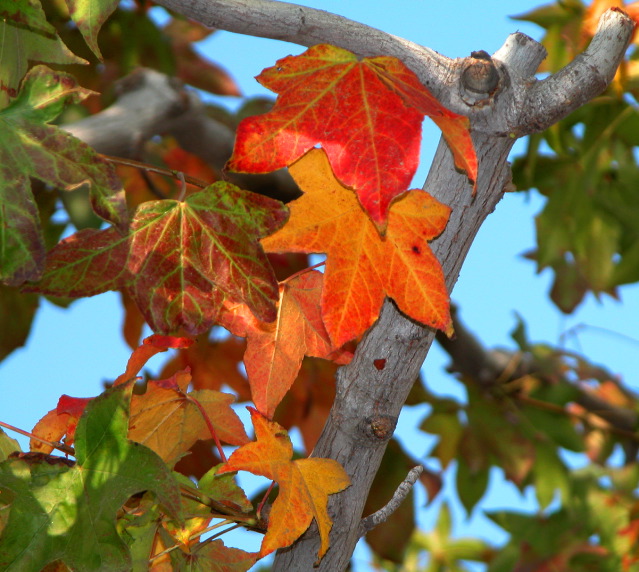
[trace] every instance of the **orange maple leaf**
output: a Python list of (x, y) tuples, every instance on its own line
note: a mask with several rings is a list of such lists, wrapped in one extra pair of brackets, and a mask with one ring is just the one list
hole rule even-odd
[(444, 108), (401, 61), (392, 57), (359, 58), (346, 50), (328, 45), (317, 45), (298, 56), (290, 56), (278, 61), (276, 65), (263, 71), (257, 78), (260, 83), (279, 95), (272, 112), (247, 118), (239, 124), (234, 152), (227, 166), (230, 170), (245, 172), (269, 172), (289, 165), (319, 143), (325, 151), (337, 178), (345, 185), (354, 189), (363, 207), (380, 230), (384, 231), (390, 203), (407, 189), (418, 166), (423, 116), (429, 115), (442, 130), (454, 154), (456, 165), (467, 173), (473, 183), (477, 178), (477, 161), (470, 136), (468, 119)]
[[(32, 431), (32, 434), (51, 443), (60, 442), (64, 439), (66, 445), (73, 446), (75, 431), (80, 418), (86, 406), (93, 398), (76, 398), (63, 394), (60, 398), (56, 408), (50, 411), (37, 422)], [(53, 447), (37, 439), (32, 438), (30, 441), (30, 451), (35, 452), (41, 452), (48, 454), (53, 451)]]
[(280, 548), (290, 545), (304, 533), (314, 517), (318, 526), (321, 543), (319, 553), (319, 559), (323, 557), (329, 547), (329, 533), (332, 526), (332, 522), (327, 512), (328, 495), (339, 492), (350, 485), (350, 479), (338, 462), (331, 459), (319, 459), (311, 458), (292, 461), (293, 448), (287, 433), (279, 424), (268, 420), (253, 408), (249, 408), (256, 436), (256, 442), (249, 443), (236, 450), (225, 464), (218, 469), (217, 474), (243, 470), (272, 479), (279, 484), (279, 492), (270, 512), (268, 529), (263, 539), (259, 555), (262, 557)]
[(331, 358), (339, 364), (348, 363), (353, 355), (347, 351), (341, 351), (333, 345), (322, 321), (320, 305), (323, 277), (321, 272), (311, 271), (299, 275), (281, 284), (277, 318), (274, 322), (268, 323), (257, 320), (245, 305), (230, 307), (220, 323), (235, 335), (247, 338), (247, 348), (243, 358), (251, 390), (251, 395), (258, 411), (271, 420), (277, 407), (295, 380), (305, 355), (320, 358)]
[(187, 394), (186, 390), (191, 380), (190, 372), (186, 370), (177, 373), (169, 379), (148, 382), (146, 394), (132, 396), (128, 438), (145, 445), (155, 451), (163, 460), (172, 466), (198, 440), (211, 438), (211, 427), (215, 430), (220, 440), (235, 445), (241, 445), (249, 441), (239, 418), (230, 406), (235, 400), (233, 395), (210, 390), (193, 391)]
[(274, 420), (288, 430), (295, 425), (299, 430), (303, 441), (305, 452), (310, 453), (314, 448), (322, 432), (335, 398), (337, 364), (325, 360), (313, 358), (305, 358), (294, 383), (278, 408)]
[[(93, 398), (76, 398), (63, 394), (60, 398), (56, 408), (50, 411), (38, 421), (31, 433), (49, 442), (60, 442), (64, 438), (65, 444), (71, 446), (74, 441), (74, 435), (79, 420), (83, 413), (86, 406)], [(170, 348), (179, 349), (189, 348), (193, 343), (192, 339), (181, 337), (152, 335), (144, 339), (143, 343), (134, 351), (128, 361), (126, 371), (115, 380), (114, 386), (131, 380), (135, 377), (151, 357)], [(31, 439), (30, 450), (40, 452), (49, 453), (54, 449), (49, 445), (36, 439)]]
[(337, 181), (322, 150), (312, 150), (289, 169), (304, 193), (302, 197), (290, 203), (291, 215), (289, 222), (275, 234), (261, 241), (266, 251), (327, 253), (326, 271), (321, 303), (323, 320), (336, 348), (362, 334), (377, 319), (385, 296), (391, 297), (403, 313), (422, 323), (452, 334), (452, 324), (449, 312), (449, 299), (441, 266), (426, 242), (441, 234), (447, 223), (450, 209), (422, 190), (411, 190), (391, 206), (386, 235), (381, 237), (358, 203), (353, 193)]

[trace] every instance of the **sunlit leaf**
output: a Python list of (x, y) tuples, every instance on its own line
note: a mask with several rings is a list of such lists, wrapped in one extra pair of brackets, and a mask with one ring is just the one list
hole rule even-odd
[(418, 164), (423, 115), (432, 116), (451, 143), (458, 168), (467, 169), (470, 179), (476, 180), (476, 160), (468, 129), (468, 119), (445, 110), (403, 63), (393, 57), (359, 58), (347, 51), (330, 45), (317, 45), (298, 56), (290, 56), (278, 61), (276, 65), (263, 71), (257, 79), (266, 87), (279, 94), (273, 110), (265, 115), (247, 118), (239, 126), (236, 146), (228, 167), (233, 171), (267, 172), (288, 166), (318, 144), (324, 149), (337, 179), (344, 185), (355, 190), (363, 208), (380, 230), (384, 231), (391, 202), (407, 190)]
[(287, 217), (287, 210), (277, 201), (239, 189), (229, 184), (220, 182), (187, 197), (184, 201), (168, 200), (144, 202), (138, 207), (128, 235), (122, 235), (112, 228), (101, 231), (86, 229), (64, 240), (49, 253), (43, 280), (31, 290), (59, 296), (90, 296), (112, 289), (127, 288), (153, 330), (158, 333), (171, 334), (181, 330), (190, 335), (196, 335), (209, 329), (216, 321), (225, 300), (245, 303), (258, 318), (268, 321), (276, 318), (277, 283), (258, 239), (282, 225)]
[(342, 467), (335, 460), (311, 458), (292, 461), (293, 449), (288, 435), (284, 429), (276, 423), (269, 421), (255, 410), (251, 409), (251, 417), (255, 429), (256, 441), (243, 446), (234, 452), (226, 463), (218, 470), (218, 474), (234, 471), (243, 470), (272, 479), (279, 484), (279, 492), (270, 512), (268, 529), (262, 543), (259, 555), (264, 556), (282, 547), (289, 546), (307, 529), (314, 518), (318, 526), (321, 542), (319, 554), (320, 559), (329, 547), (328, 537), (332, 523), (327, 511), (328, 495), (336, 493), (349, 486), (350, 481)]
[(260, 412), (271, 420), (275, 410), (293, 383), (298, 373), (304, 356), (327, 358), (334, 354), (333, 359), (339, 363), (348, 363), (352, 354), (338, 350), (331, 342), (323, 322), (320, 309), (323, 275), (315, 270), (302, 274), (280, 285), (280, 296), (277, 319), (270, 323), (260, 322), (249, 313), (244, 312), (246, 317), (241, 327), (227, 325), (231, 332), (238, 336), (247, 337), (247, 347), (244, 359), (253, 401)]
[(27, 280), (35, 280), (39, 278), (44, 260), (45, 249), (37, 207), (30, 189), (29, 178), (33, 177), (60, 189), (70, 189), (85, 183), (91, 183), (91, 198), (94, 209), (99, 215), (121, 227), (128, 221), (123, 192), (113, 168), (88, 146), (54, 126), (48, 125), (62, 110), (65, 104), (80, 101), (89, 94), (70, 75), (52, 71), (43, 66), (37, 66), (30, 71), (24, 81), (19, 95), (7, 108), (0, 110), (0, 224), (4, 230), (0, 238), (0, 280), (9, 285), (18, 285)]
[(0, 539), (0, 565), (1, 569), (39, 572), (50, 562), (61, 560), (74, 569), (90, 571), (130, 569), (131, 560), (128, 549), (116, 530), (116, 514), (131, 495), (145, 491), (153, 491), (166, 511), (179, 520), (180, 505), (177, 486), (169, 470), (156, 454), (145, 447), (127, 440), (128, 408), (132, 384), (126, 384), (106, 392), (91, 403), (80, 421), (76, 433), (76, 464), (26, 461), (21, 459), (11, 459), (0, 464), (0, 491), (13, 497), (8, 522)]
[(267, 251), (290, 252), (327, 253), (327, 258), (322, 299), (322, 317), (332, 341), (338, 347), (362, 334), (377, 319), (385, 296), (392, 298), (403, 312), (415, 320), (450, 333), (452, 327), (449, 312), (449, 300), (441, 267), (427, 243), (442, 232), (447, 222), (450, 209), (423, 191), (413, 190), (394, 203), (390, 211), (386, 236), (381, 237), (351, 192), (335, 179), (323, 150), (313, 150), (291, 167), (291, 172), (305, 194), (291, 203), (291, 219), (279, 232), (261, 241)]

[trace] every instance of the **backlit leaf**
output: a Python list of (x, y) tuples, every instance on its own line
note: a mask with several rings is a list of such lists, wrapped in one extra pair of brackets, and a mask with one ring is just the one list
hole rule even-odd
[[(280, 299), (278, 307), (278, 317), (274, 322), (268, 323), (258, 321), (249, 313), (247, 317), (247, 324), (245, 328), (229, 328), (235, 335), (247, 337), (247, 346), (244, 361), (251, 389), (252, 398), (259, 412), (271, 419), (278, 405), (293, 383), (298, 373), (304, 356), (327, 358), (337, 350), (331, 342), (322, 320), (320, 305), (323, 277), (322, 272), (310, 271), (302, 274), (280, 285)], [(336, 361), (343, 364), (350, 361), (351, 354), (344, 351), (335, 356)]]
[(119, 0), (65, 0), (69, 8), (69, 13), (87, 43), (95, 55), (102, 61), (102, 56), (98, 46), (97, 39), (98, 33), (103, 24), (119, 4)]
[(237, 548), (226, 547), (221, 539), (210, 542), (198, 544), (196, 548), (188, 553), (178, 550), (171, 551), (170, 555), (174, 570), (187, 570), (191, 572), (245, 572), (251, 568), (258, 558), (257, 553), (249, 553)]
[(11, 99), (17, 95), (19, 84), (27, 70), (29, 62), (45, 62), (59, 64), (87, 64), (85, 60), (74, 55), (59, 38), (55, 29), (47, 20), (39, 0), (11, 0), (0, 5), (0, 108), (5, 107)]
[(209, 339), (208, 335), (204, 334), (196, 338), (196, 343), (190, 347), (177, 353), (163, 368), (160, 377), (169, 377), (178, 371), (188, 367), (191, 371), (193, 389), (204, 389), (221, 390), (223, 385), (229, 385), (238, 396), (238, 401), (251, 401), (251, 395), (249, 386), (245, 376), (241, 373), (239, 368), (246, 348), (245, 340), (234, 337), (230, 337), (222, 341)]
[(43, 66), (36, 66), (25, 78), (19, 96), (0, 113), (0, 225), (5, 230), (0, 237), (0, 280), (9, 285), (19, 285), (25, 281), (38, 279), (44, 260), (44, 244), (37, 207), (30, 189), (30, 176), (60, 189), (71, 189), (87, 182), (91, 184), (91, 197), (94, 210), (103, 218), (122, 226), (126, 224), (127, 214), (123, 191), (112, 167), (85, 144), (54, 126), (47, 124), (61, 112), (65, 104), (81, 101), (89, 94), (70, 75), (52, 71)]
[(60, 560), (73, 569), (86, 571), (115, 570), (129, 570), (131, 565), (129, 550), (116, 530), (116, 514), (132, 495), (145, 491), (152, 491), (168, 513), (178, 521), (180, 517), (180, 503), (177, 485), (168, 469), (157, 455), (145, 447), (127, 440), (128, 408), (132, 383), (111, 389), (92, 401), (80, 421), (76, 434), (76, 465), (70, 467), (65, 458), (57, 463), (48, 462), (11, 459), (0, 464), (0, 492), (13, 499), (8, 521), (0, 539), (0, 569), (24, 572), (40, 572), (48, 563)]
[(436, 100), (403, 63), (392, 57), (359, 58), (346, 50), (328, 45), (317, 45), (298, 56), (290, 56), (278, 61), (276, 65), (263, 71), (257, 79), (266, 87), (279, 95), (272, 111), (260, 116), (250, 117), (240, 123), (234, 153), (227, 167), (233, 171), (250, 172), (269, 172), (289, 165), (319, 143), (324, 149), (337, 179), (344, 185), (355, 190), (360, 202), (377, 227), (383, 232), (391, 202), (407, 190), (418, 165), (423, 115), (430, 115), (442, 129), (453, 149), (457, 167), (467, 170), (470, 178), (475, 181), (477, 164), (468, 129), (468, 119), (448, 111)]
[(202, 191), (192, 194), (182, 202), (175, 200), (150, 201), (141, 204), (136, 211), (128, 236), (112, 228), (100, 231), (85, 229), (61, 242), (49, 253), (43, 280), (30, 289), (52, 295), (76, 297), (93, 295), (112, 289), (127, 288), (153, 330), (158, 333), (169, 334), (182, 330), (189, 335), (196, 335), (208, 330), (215, 322), (225, 300), (245, 303), (258, 318), (268, 321), (276, 318), (277, 283), (258, 239), (280, 227), (287, 218), (287, 210), (277, 201), (239, 189), (227, 183), (218, 182)]
[(142, 395), (132, 396), (129, 439), (145, 445), (157, 453), (169, 466), (173, 466), (197, 441), (211, 438), (211, 427), (215, 430), (220, 440), (235, 445), (247, 444), (248, 438), (241, 422), (230, 406), (235, 400), (234, 395), (208, 390), (186, 392), (191, 379), (189, 371), (177, 372), (171, 379), (147, 382), (147, 391)]
[(450, 333), (452, 327), (449, 312), (449, 301), (441, 267), (428, 245), (428, 241), (439, 235), (446, 226), (450, 209), (422, 190), (412, 190), (393, 204), (389, 215), (387, 232), (382, 238), (351, 192), (335, 179), (323, 150), (313, 150), (291, 167), (291, 173), (305, 194), (291, 203), (291, 220), (279, 231), (261, 242), (267, 251), (327, 253), (327, 261), (321, 302), (323, 319), (334, 345), (338, 347), (362, 334), (377, 319), (385, 296), (393, 298), (400, 310), (415, 320)]
[(0, 461), (4, 461), (12, 453), (16, 451), (21, 451), (20, 446), (18, 442), (14, 439), (10, 437), (0, 428)]
[(218, 470), (218, 474), (241, 470), (264, 476), (279, 483), (279, 493), (272, 507), (269, 518), (268, 530), (262, 542), (259, 556), (262, 557), (282, 547), (288, 546), (304, 533), (314, 517), (318, 526), (321, 542), (318, 558), (322, 558), (329, 546), (328, 535), (333, 524), (327, 512), (328, 495), (336, 493), (346, 488), (351, 482), (342, 467), (335, 460), (311, 458), (292, 461), (293, 450), (291, 442), (285, 430), (276, 423), (270, 421), (253, 409), (249, 408), (256, 435), (256, 441), (243, 446), (236, 450), (225, 464)]

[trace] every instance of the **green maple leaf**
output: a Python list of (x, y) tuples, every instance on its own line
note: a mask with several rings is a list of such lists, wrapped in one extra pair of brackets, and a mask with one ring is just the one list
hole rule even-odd
[(63, 189), (72, 189), (88, 181), (91, 185), (91, 197), (93, 208), (99, 216), (120, 226), (126, 226), (127, 214), (123, 191), (114, 169), (87, 145), (49, 123), (60, 113), (66, 104), (80, 101), (92, 92), (80, 87), (72, 76), (52, 71), (44, 66), (37, 66), (31, 70), (25, 79), (18, 97), (5, 109), (0, 110), (0, 228), (4, 229), (0, 236), (0, 280), (8, 285), (18, 285), (27, 280), (37, 280), (41, 273), (45, 255), (45, 249), (37, 207), (30, 188), (30, 176), (53, 186)]
[(0, 108), (6, 106), (11, 98), (16, 97), (18, 85), (27, 71), (29, 61), (62, 64), (87, 64), (85, 60), (74, 55), (60, 40), (54, 27), (48, 23), (39, 0), (14, 0), (0, 4)]
[(132, 495), (145, 491), (153, 492), (166, 512), (174, 518), (180, 520), (180, 500), (177, 484), (168, 468), (156, 454), (144, 446), (127, 440), (129, 406), (132, 384), (123, 384), (105, 392), (90, 403), (79, 423), (75, 434), (76, 464), (70, 467), (65, 459), (30, 462), (22, 459), (12, 459), (0, 463), (0, 499), (10, 506), (9, 517), (0, 539), (0, 569), (9, 571), (38, 572), (49, 563), (60, 560), (75, 570), (89, 571), (98, 570), (123, 571), (132, 568), (129, 550), (116, 529), (116, 514)]
[(284, 224), (288, 216), (287, 208), (277, 201), (246, 191), (224, 182), (218, 182), (182, 200), (149, 201), (141, 204), (134, 215), (128, 235), (123, 235), (113, 228), (103, 230), (85, 229), (60, 242), (48, 255), (42, 282), (25, 289), (56, 296), (71, 297), (90, 296), (112, 289), (127, 288), (153, 330), (158, 333), (173, 333), (181, 329), (190, 335), (196, 335), (207, 330), (214, 324), (225, 301), (244, 302), (261, 321), (273, 321), (277, 315), (275, 303), (278, 299), (277, 281), (259, 242), (260, 238), (271, 233)]

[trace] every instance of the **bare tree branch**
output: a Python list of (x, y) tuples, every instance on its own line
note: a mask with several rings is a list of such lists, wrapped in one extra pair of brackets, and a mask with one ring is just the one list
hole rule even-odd
[(380, 524), (386, 521), (399, 507), (406, 498), (417, 480), (424, 470), (423, 465), (418, 465), (409, 471), (408, 475), (397, 488), (389, 502), (383, 507), (374, 513), (362, 519), (359, 526), (359, 537), (361, 537)]
[(605, 90), (613, 78), (624, 54), (636, 23), (619, 9), (613, 8), (604, 13), (601, 18), (595, 35), (586, 51), (577, 57), (566, 67), (544, 80), (539, 82), (528, 92), (521, 119), (520, 131), (516, 135), (521, 135), (543, 130), (552, 125)]
[(269, 0), (191, 0), (187, 2), (180, 0), (158, 0), (156, 3), (210, 27), (246, 35), (274, 39), (306, 46), (327, 43), (346, 49), (361, 56), (391, 55), (399, 58), (412, 68), (411, 62), (426, 74), (420, 79), (436, 95), (448, 89), (440, 81), (450, 67), (451, 60), (430, 49), (374, 28), (325, 11), (289, 3)]
[[(118, 83), (118, 99), (109, 107), (101, 112), (76, 122), (61, 127), (101, 153), (114, 156), (137, 159), (144, 142), (156, 135), (171, 135), (177, 140), (181, 148), (201, 158), (217, 172), (221, 173), (233, 150), (235, 134), (232, 129), (208, 116), (198, 95), (192, 90), (186, 89), (180, 81), (168, 77), (154, 70), (144, 68), (137, 70)], [(271, 173), (256, 175), (236, 173), (225, 173), (225, 179), (243, 188), (285, 201), (289, 201), (299, 196), (299, 189), (286, 170), (282, 169)]]

